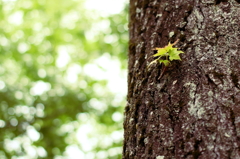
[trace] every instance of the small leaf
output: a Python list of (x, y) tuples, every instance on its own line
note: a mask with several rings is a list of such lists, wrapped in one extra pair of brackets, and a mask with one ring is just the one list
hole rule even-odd
[(175, 60), (181, 60), (181, 59), (179, 55), (180, 53), (184, 53), (182, 51), (178, 51), (177, 48), (172, 48), (169, 52), (169, 57), (170, 61)]
[(168, 45), (164, 47), (167, 52), (169, 52), (172, 48), (173, 44), (171, 44), (170, 41)]
[(156, 48), (155, 50), (159, 51), (157, 53), (153, 55), (154, 57), (159, 56), (168, 56), (168, 53), (170, 49), (171, 51), (173, 44), (169, 43), (168, 45), (163, 48)]
[(165, 64), (163, 65), (167, 66), (171, 63), (170, 62), (169, 60), (159, 60), (159, 62)]
[(168, 51), (164, 48), (156, 48), (157, 52), (157, 53), (153, 55), (154, 57), (159, 56), (164, 56), (167, 52)]

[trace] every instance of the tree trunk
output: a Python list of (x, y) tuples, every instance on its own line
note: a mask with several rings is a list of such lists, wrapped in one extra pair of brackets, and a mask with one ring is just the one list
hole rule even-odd
[[(130, 33), (129, 52), (129, 64), (127, 105), (125, 109), (123, 159), (197, 159), (236, 159), (240, 158), (240, 48), (240, 4), (239, 0), (176, 0), (172, 1), (168, 0), (130, 0), (130, 20), (129, 29)], [(157, 47), (163, 47), (169, 43), (177, 40), (180, 39), (176, 46), (186, 53), (181, 54), (182, 61), (173, 61), (161, 78), (159, 79), (162, 69), (161, 64), (154, 64), (147, 68), (150, 62), (154, 60), (152, 56), (155, 52), (152, 50)]]

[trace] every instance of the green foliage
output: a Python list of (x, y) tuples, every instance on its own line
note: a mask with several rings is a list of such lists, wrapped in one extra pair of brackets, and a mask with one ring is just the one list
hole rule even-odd
[(178, 41), (178, 40), (172, 44), (170, 43), (166, 46), (162, 48), (157, 48), (153, 50), (157, 50), (157, 53), (152, 56), (157, 57), (157, 59), (156, 59), (150, 63), (148, 67), (152, 64), (158, 61), (159, 61), (160, 64), (163, 63), (165, 67), (170, 65), (170, 61), (177, 60), (181, 60), (180, 56), (178, 56), (182, 53), (185, 53), (182, 51), (178, 51), (178, 48), (174, 48), (173, 45), (175, 45)]
[(68, 158), (74, 148), (79, 158), (85, 158), (94, 159), (100, 156), (107, 158), (121, 158), (122, 144), (122, 114), (125, 103), (125, 92), (120, 91), (118, 82), (125, 81), (128, 33), (127, 28), (127, 8), (119, 14), (113, 14), (106, 17), (84, 8), (85, 1), (65, 0), (54, 1), (50, 0), (17, 0), (15, 1), (0, 1), (0, 9), (0, 87), (0, 140), (0, 158), (14, 159), (23, 158), (33, 159), (38, 158), (57, 159)]

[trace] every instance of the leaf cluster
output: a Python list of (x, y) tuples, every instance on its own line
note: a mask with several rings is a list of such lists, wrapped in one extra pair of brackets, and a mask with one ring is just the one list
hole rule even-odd
[(156, 48), (153, 50), (157, 50), (157, 53), (152, 56), (157, 57), (157, 59), (156, 59), (149, 64), (149, 66), (152, 64), (157, 62), (158, 60), (161, 65), (162, 62), (165, 66), (169, 66), (170, 65), (170, 61), (177, 60), (181, 60), (180, 55), (181, 53), (185, 53), (183, 51), (179, 51), (178, 48), (174, 48), (173, 45), (175, 45), (178, 41), (179, 40), (175, 41), (175, 42), (171, 44), (170, 41), (168, 45), (162, 48)]

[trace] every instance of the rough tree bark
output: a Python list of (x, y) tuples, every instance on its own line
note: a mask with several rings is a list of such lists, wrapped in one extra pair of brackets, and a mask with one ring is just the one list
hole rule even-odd
[[(130, 0), (130, 20), (129, 29), (130, 33), (129, 52), (129, 64), (127, 105), (125, 109), (123, 159), (191, 159), (195, 158), (204, 159), (236, 159), (240, 158), (240, 47), (240, 0)], [(161, 73), (161, 65), (156, 64), (147, 69), (147, 65), (153, 60), (152, 56), (154, 53), (153, 48), (158, 47), (163, 47), (173, 41), (180, 39), (177, 45), (185, 53), (181, 55), (182, 61), (173, 62), (160, 80), (158, 79)]]

